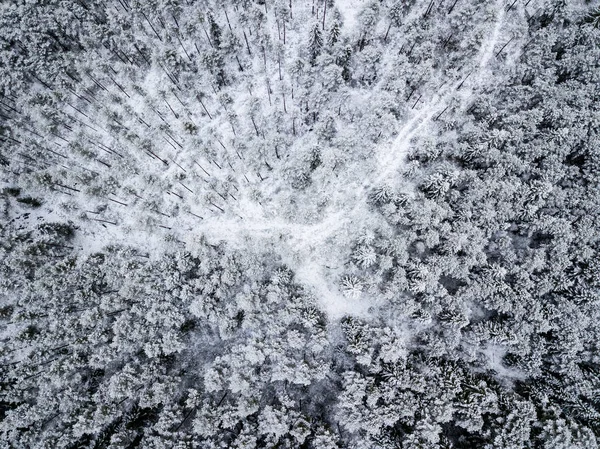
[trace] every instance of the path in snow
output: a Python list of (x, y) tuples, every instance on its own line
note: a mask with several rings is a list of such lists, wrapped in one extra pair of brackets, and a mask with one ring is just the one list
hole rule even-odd
[[(494, 55), (494, 50), (501, 36), (505, 13), (502, 0), (496, 0), (497, 16), (493, 31), (488, 40), (481, 45), (476, 65), (470, 73), (465, 68), (459, 80), (445, 83), (416, 109), (411, 114), (402, 125), (393, 141), (388, 145), (380, 145), (373, 160), (374, 168), (368, 179), (344, 184), (347, 180), (334, 180), (327, 188), (334, 198), (321, 220), (310, 224), (298, 223), (282, 218), (276, 204), (264, 207), (250, 200), (240, 199), (235, 208), (235, 214), (207, 216), (201, 221), (195, 218), (181, 219), (180, 227), (185, 230), (180, 236), (185, 244), (193, 244), (200, 233), (210, 241), (224, 241), (243, 250), (252, 238), (262, 249), (276, 251), (295, 272), (297, 280), (312, 290), (330, 317), (335, 319), (347, 314), (359, 315), (368, 314), (369, 307), (377, 305), (377, 298), (350, 299), (343, 296), (338, 287), (352, 240), (352, 231), (375, 227), (380, 219), (370, 212), (367, 200), (370, 188), (389, 182), (403, 165), (412, 140), (425, 132), (434, 118), (458, 99), (460, 108), (465, 107), (476, 90), (486, 83), (488, 72), (487, 66)], [(94, 249), (118, 240), (117, 235), (120, 231), (108, 228), (93, 235), (99, 239), (88, 246)], [(161, 242), (148, 240), (148, 235), (131, 233), (126, 236), (129, 243), (141, 243), (142, 247), (160, 246)], [(343, 12), (345, 20), (351, 22), (356, 16), (358, 7), (364, 3), (360, 0), (352, 0), (346, 4)], [(457, 96), (459, 85), (462, 89)]]
[[(487, 41), (482, 44), (476, 66), (470, 74), (465, 70), (460, 79), (452, 83), (445, 83), (406, 120), (389, 146), (381, 146), (375, 156), (375, 169), (368, 179), (345, 185), (333, 182), (329, 189), (337, 190), (337, 198), (320, 221), (310, 224), (295, 223), (278, 216), (276, 207), (271, 210), (255, 204), (241, 204), (236, 211), (239, 217), (227, 217), (219, 216), (209, 217), (197, 227), (209, 240), (226, 241), (241, 248), (248, 244), (247, 237), (270, 243), (272, 248), (277, 251), (285, 263), (294, 269), (297, 280), (313, 292), (331, 319), (337, 319), (347, 314), (366, 315), (370, 307), (377, 306), (377, 298), (355, 299), (345, 297), (338, 287), (339, 279), (343, 272), (343, 262), (347, 259), (348, 246), (352, 243), (349, 231), (369, 227), (375, 219), (370, 211), (367, 200), (370, 187), (388, 182), (403, 165), (412, 140), (426, 131), (432, 120), (455, 100), (458, 87), (462, 89), (458, 106), (462, 109), (480, 86), (485, 84), (486, 69), (501, 35), (505, 12), (502, 0), (497, 0), (496, 5), (498, 12), (493, 32)], [(346, 7), (343, 16), (349, 20), (357, 14)], [(361, 1), (353, 0), (352, 6), (360, 5)]]
[[(410, 141), (426, 130), (432, 119), (450, 105), (459, 87), (464, 88), (459, 107), (463, 109), (475, 90), (485, 83), (487, 65), (494, 54), (494, 50), (499, 40), (504, 20), (505, 12), (502, 0), (497, 0), (496, 7), (498, 12), (493, 32), (488, 40), (481, 47), (477, 73), (463, 73), (463, 78), (452, 84), (447, 83), (424, 104), (402, 127), (390, 147), (381, 147), (376, 157), (378, 170), (373, 174), (374, 178), (357, 185), (346, 186), (345, 193), (349, 200), (345, 205), (355, 203), (350, 210), (333, 210), (321, 223), (314, 225), (313, 230), (322, 243), (333, 234), (354, 221), (356, 226), (360, 227), (360, 221), (370, 216), (367, 200), (370, 187), (384, 183), (401, 168), (410, 149)], [(347, 314), (362, 315), (368, 313), (369, 307), (378, 305), (376, 300), (367, 301), (345, 297), (336, 286), (338, 277), (329, 280), (323, 271), (324, 266), (338, 266), (342, 263), (339, 259), (340, 251), (333, 248), (324, 255), (307, 254), (305, 260), (295, 267), (300, 281), (313, 287), (328, 315), (333, 319), (339, 318)], [(299, 229), (292, 225), (289, 230), (296, 233)], [(308, 241), (314, 244), (315, 237), (314, 233)], [(464, 83), (466, 75), (471, 79)]]

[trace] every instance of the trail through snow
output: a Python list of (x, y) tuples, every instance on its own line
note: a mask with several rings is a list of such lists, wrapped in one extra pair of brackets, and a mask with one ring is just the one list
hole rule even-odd
[[(412, 110), (392, 141), (378, 147), (372, 161), (374, 167), (367, 179), (348, 183), (344, 180), (332, 180), (332, 185), (325, 187), (332, 192), (332, 200), (319, 221), (307, 224), (294, 222), (281, 216), (277, 203), (270, 206), (263, 206), (247, 199), (236, 203), (235, 215), (227, 214), (207, 216), (202, 221), (194, 218), (180, 222), (187, 232), (180, 233), (181, 243), (192, 244), (199, 235), (203, 235), (210, 241), (224, 241), (243, 250), (251, 238), (264, 250), (275, 250), (285, 263), (295, 270), (297, 280), (311, 290), (331, 319), (337, 319), (345, 315), (367, 315), (371, 308), (378, 306), (378, 299), (365, 297), (356, 299), (345, 297), (338, 287), (354, 236), (352, 232), (378, 224), (377, 219), (369, 210), (367, 199), (371, 187), (392, 181), (394, 176), (403, 165), (413, 139), (427, 132), (429, 125), (435, 117), (458, 100), (460, 110), (469, 102), (474, 92), (485, 83), (488, 72), (487, 68), (501, 35), (505, 14), (503, 1), (496, 0), (497, 15), (493, 31), (488, 40), (482, 44), (478, 54), (478, 60), (470, 73), (466, 67), (462, 72), (460, 79), (446, 82)], [(353, 0), (346, 4), (342, 12), (346, 21), (352, 23), (363, 1)], [(92, 250), (110, 242), (117, 234), (109, 229), (95, 234), (98, 239)], [(134, 235), (130, 233), (127, 237), (130, 242), (143, 242), (143, 246), (159, 245), (143, 235)]]
[[(305, 249), (309, 245), (314, 245), (316, 240), (321, 244), (333, 234), (352, 223), (360, 227), (359, 220), (369, 216), (367, 198), (370, 186), (381, 184), (388, 180), (401, 168), (410, 149), (411, 140), (425, 131), (433, 118), (439, 114), (454, 101), (454, 95), (460, 88), (464, 88), (461, 98), (460, 110), (469, 101), (473, 93), (487, 77), (486, 67), (493, 55), (501, 34), (505, 13), (503, 1), (496, 0), (497, 17), (493, 32), (490, 37), (481, 47), (477, 69), (477, 73), (471, 74), (464, 73), (461, 79), (451, 84), (446, 83), (410, 118), (406, 121), (389, 147), (383, 146), (375, 156), (377, 163), (377, 169), (372, 179), (368, 179), (361, 184), (346, 186), (345, 194), (355, 202), (351, 209), (332, 211), (323, 221), (308, 228), (311, 232), (310, 239), (306, 233), (300, 233), (299, 250)], [(336, 288), (338, 277), (328, 278), (323, 269), (327, 264), (340, 266), (341, 260), (335, 260), (335, 255), (344, 254), (339, 248), (335, 251), (328, 251), (326, 255), (313, 253), (307, 254), (296, 268), (299, 279), (313, 288), (331, 319), (336, 319), (348, 314), (355, 315), (366, 315), (372, 307), (376, 307), (379, 301), (375, 298), (368, 300), (347, 298)], [(295, 233), (300, 230), (293, 224), (289, 229)], [(468, 84), (465, 77), (470, 77)]]

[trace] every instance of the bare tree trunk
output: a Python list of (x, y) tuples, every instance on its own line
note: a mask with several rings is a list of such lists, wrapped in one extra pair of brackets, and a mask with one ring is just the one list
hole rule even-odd
[(232, 33), (232, 28), (230, 23), (226, 9), (227, 8), (223, 8), (224, 10), (225, 15), (228, 25), (229, 28)]
[(250, 54), (248, 55), (252, 55), (249, 45), (249, 44), (246, 33), (245, 32), (244, 30), (243, 32), (244, 37), (246, 44), (248, 53)]
[(390, 30), (392, 26), (392, 25), (391, 21), (386, 31), (384, 38), (384, 42), (387, 42), (388, 35)]

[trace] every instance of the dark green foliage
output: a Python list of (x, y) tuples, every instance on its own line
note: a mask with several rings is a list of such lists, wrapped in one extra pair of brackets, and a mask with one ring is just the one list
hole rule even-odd
[(590, 24), (594, 27), (596, 28), (600, 28), (600, 7), (599, 7), (592, 10), (586, 15), (585, 20), (586, 22)]
[(312, 27), (310, 32), (308, 44), (308, 49), (311, 62), (314, 63), (321, 52), (323, 45), (323, 40), (322, 35), (321, 28), (319, 23), (315, 23)]
[(17, 197), (20, 195), (21, 191), (22, 190), (18, 188), (8, 187), (3, 190), (3, 193), (10, 196)]
[(43, 223), (38, 226), (38, 229), (42, 235), (45, 235), (53, 237), (58, 237), (63, 239), (68, 240), (74, 236), (75, 229), (72, 225), (68, 224), (60, 223)]
[(35, 198), (29, 197), (22, 197), (24, 198), (19, 198), (16, 200), (20, 203), (25, 204), (34, 208), (38, 208), (42, 205), (41, 201)]
[(339, 24), (336, 20), (329, 31), (328, 40), (328, 44), (329, 46), (333, 46), (338, 42), (340, 35), (340, 28)]
[(210, 29), (210, 35), (212, 39), (212, 41), (215, 47), (218, 48), (221, 46), (221, 34), (222, 34), (221, 30), (219, 26), (216, 22), (214, 16), (210, 13), (207, 15)]
[(0, 35), (1, 113), (14, 140), (2, 139), (2, 173), (11, 187), (3, 188), (0, 233), (0, 447), (182, 448), (486, 448), (595, 449), (600, 435), (600, 298), (600, 171), (598, 110), (600, 77), (599, 13), (588, 5), (553, 2), (511, 2), (499, 11), (495, 2), (368, 1), (343, 4), (312, 2), (264, 1), (187, 2), (171, 1), (50, 1), (9, 3), (0, 13)]

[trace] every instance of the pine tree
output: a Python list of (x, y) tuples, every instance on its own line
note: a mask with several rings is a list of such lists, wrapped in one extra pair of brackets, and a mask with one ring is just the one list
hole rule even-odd
[(328, 39), (328, 44), (331, 48), (332, 47), (338, 42), (340, 34), (340, 26), (338, 21), (335, 21), (331, 27), (329, 32)]
[(220, 27), (216, 22), (214, 17), (212, 13), (208, 13), (207, 17), (208, 19), (210, 30), (210, 35), (212, 39), (213, 44), (216, 48), (220, 48), (221, 44), (221, 37), (222, 33)]
[(316, 58), (320, 55), (323, 45), (323, 41), (321, 29), (319, 23), (315, 23), (312, 27), (309, 38), (309, 44), (308, 46), (310, 58), (311, 63), (314, 64), (316, 62)]

